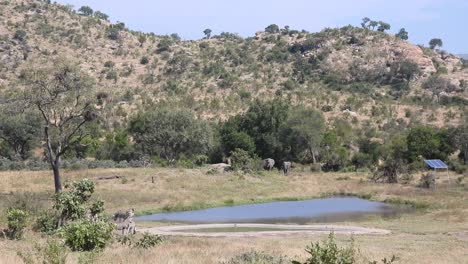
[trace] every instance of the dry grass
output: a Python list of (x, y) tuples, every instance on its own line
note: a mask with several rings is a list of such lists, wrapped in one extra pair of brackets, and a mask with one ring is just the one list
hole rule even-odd
[[(97, 181), (97, 195), (105, 200), (109, 212), (130, 207), (134, 207), (138, 212), (168, 209), (197, 208), (228, 204), (279, 199), (318, 197), (325, 194), (340, 193), (352, 193), (360, 195), (370, 195), (377, 200), (394, 199), (407, 200), (430, 205), (429, 209), (391, 219), (372, 218), (356, 223), (343, 223), (389, 229), (393, 234), (385, 236), (357, 236), (356, 241), (362, 256), (366, 256), (370, 259), (378, 259), (395, 254), (400, 258), (400, 263), (468, 263), (468, 244), (451, 233), (468, 230), (468, 197), (466, 187), (455, 185), (452, 177), (452, 185), (447, 186), (444, 178), (439, 179), (439, 186), (436, 191), (424, 190), (416, 187), (416, 182), (406, 185), (375, 184), (367, 180), (367, 175), (352, 173), (344, 174), (299, 172), (299, 168), (287, 178), (276, 172), (266, 173), (261, 176), (245, 176), (234, 174), (206, 175), (207, 169), (104, 169), (64, 172), (64, 178), (69, 181), (84, 178), (95, 179), (100, 176), (120, 175), (125, 176), (125, 180), (119, 179)], [(324, 237), (303, 236), (299, 237), (279, 237), (241, 238), (170, 238), (162, 245), (146, 251), (134, 250), (115, 244), (99, 255), (96, 262), (103, 263), (218, 263), (242, 252), (254, 249), (274, 254), (303, 257), (305, 245)], [(53, 191), (52, 177), (50, 172), (4, 172), (0, 174), (2, 199), (22, 192), (30, 192), (43, 197)], [(25, 242), (0, 241), (2, 252), (0, 263), (13, 263), (21, 261), (14, 252), (40, 239), (37, 234), (29, 233)], [(338, 236), (339, 242), (349, 242), (350, 236)], [(72, 264), (80, 258), (76, 253), (69, 256)], [(349, 180), (336, 180), (342, 177)]]

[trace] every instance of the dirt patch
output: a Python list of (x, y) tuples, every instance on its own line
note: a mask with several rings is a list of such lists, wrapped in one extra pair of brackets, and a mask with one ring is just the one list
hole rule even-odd
[[(382, 229), (368, 228), (355, 226), (333, 225), (291, 225), (269, 224), (233, 224), (206, 224), (194, 225), (172, 226), (167, 226), (137, 229), (138, 232), (147, 232), (153, 234), (168, 236), (181, 236), (204, 237), (252, 237), (296, 235), (307, 235), (326, 234), (333, 232), (337, 234), (374, 235), (384, 235), (392, 233), (388, 230)], [(241, 230), (245, 230), (246, 228), (263, 230), (270, 229), (269, 231), (265, 231), (217, 232), (205, 232), (207, 229), (214, 230), (218, 228), (222, 231), (228, 228), (238, 228)], [(200, 230), (203, 232), (196, 232), (196, 230)], [(277, 231), (271, 230), (273, 229), (277, 229)]]

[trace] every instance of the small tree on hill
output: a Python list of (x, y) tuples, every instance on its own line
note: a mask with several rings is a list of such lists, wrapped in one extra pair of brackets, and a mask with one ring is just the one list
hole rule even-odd
[(92, 16), (94, 12), (92, 8), (88, 6), (83, 6), (79, 8), (78, 11), (81, 14), (85, 16)]
[(369, 23), (369, 28), (372, 28), (372, 30), (375, 30), (375, 26), (376, 27), (380, 24), (378, 23), (380, 22), (371, 20)]
[(273, 24), (269, 25), (269, 26), (265, 28), (265, 32), (268, 33), (278, 33), (280, 29), (279, 29), (278, 25), (274, 24)]
[(90, 77), (83, 73), (77, 66), (66, 61), (56, 61), (53, 66), (45, 67), (38, 66), (29, 68), (23, 71), (21, 77), (24, 84), (24, 89), (23, 98), (27, 105), (39, 112), (42, 118), (47, 161), (48, 160), (53, 171), (54, 177), (55, 191), (59, 193), (62, 189), (60, 172), (61, 158), (75, 141), (79, 141), (85, 136), (83, 128), (85, 124), (96, 119), (97, 115), (93, 110), (93, 97), (91, 96), (94, 85)]
[(211, 29), (206, 29), (202, 32), (205, 34), (205, 38), (208, 39), (210, 39), (212, 31)]
[(366, 17), (365, 16), (362, 20), (361, 25), (364, 29), (365, 28), (369, 29), (369, 22), (371, 21), (370, 18)]
[(404, 40), (408, 40), (409, 36), (408, 38), (408, 32), (404, 29), (406, 28), (401, 28), (397, 34), (395, 35), (396, 37), (401, 39)]
[(380, 21), (378, 22), (378, 26), (377, 30), (381, 32), (385, 32), (386, 30), (390, 30), (391, 27), (390, 24), (387, 23), (382, 21)]
[(437, 47), (442, 47), (443, 45), (443, 41), (439, 38), (434, 38), (429, 41), (429, 46), (431, 49), (435, 49)]
[(94, 12), (94, 16), (97, 18), (104, 20), (106, 20), (107, 21), (109, 17), (108, 15), (99, 11), (95, 11), (97, 12)]

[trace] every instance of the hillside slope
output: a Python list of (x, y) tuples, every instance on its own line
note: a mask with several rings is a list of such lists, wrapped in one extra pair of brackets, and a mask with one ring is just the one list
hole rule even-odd
[(437, 125), (456, 124), (466, 110), (467, 97), (468, 70), (464, 61), (456, 56), (414, 45), (386, 33), (350, 26), (337, 29), (326, 29), (317, 33), (299, 32), (288, 28), (266, 32), (258, 32), (255, 37), (243, 38), (231, 33), (223, 33), (212, 38), (193, 41), (181, 41), (177, 35), (160, 36), (127, 30), (122, 22), (112, 26), (102, 14), (87, 16), (78, 14), (70, 7), (34, 0), (0, 0), (0, 90), (15, 88), (22, 68), (45, 60), (51, 63), (57, 58), (64, 57), (75, 62), (96, 79), (98, 89), (112, 96), (112, 120), (122, 122), (137, 110), (167, 105), (191, 108), (204, 119), (225, 119), (231, 115), (245, 110), (254, 98), (266, 99), (281, 96), (296, 104), (310, 105), (323, 111), (329, 122), (337, 117), (349, 119), (356, 125), (377, 125), (381, 129), (390, 122), (406, 123), (419, 122)]

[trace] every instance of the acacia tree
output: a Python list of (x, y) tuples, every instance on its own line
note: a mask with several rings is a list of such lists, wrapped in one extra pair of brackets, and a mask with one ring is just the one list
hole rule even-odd
[(314, 109), (306, 108), (300, 108), (292, 111), (286, 122), (284, 127), (281, 132), (281, 137), (290, 150), (291, 154), (296, 157), (305, 151), (315, 165), (316, 162), (316, 158), (325, 130), (325, 122), (322, 114)]
[(279, 28), (278, 25), (274, 24), (272, 24), (270, 25), (265, 28), (265, 32), (268, 33), (277, 33), (279, 32)]
[(55, 189), (56, 193), (61, 192), (62, 188), (60, 172), (61, 158), (74, 142), (79, 141), (86, 135), (83, 128), (86, 123), (96, 119), (97, 114), (94, 110), (94, 106), (92, 93), (94, 86), (92, 79), (84, 73), (75, 65), (62, 59), (49, 66), (42, 67), (37, 65), (22, 71), (21, 78), (24, 84), (23, 98), (26, 102), (26, 105), (31, 107), (40, 113), (42, 120), (46, 153), (46, 157), (51, 166), (53, 172)]
[(439, 38), (434, 38), (429, 41), (429, 46), (431, 49), (435, 49), (437, 47), (442, 47), (443, 45), (443, 41)]
[(397, 34), (395, 36), (403, 40), (408, 40), (408, 32), (404, 29), (406, 28), (401, 28)]
[(87, 16), (92, 16), (94, 12), (92, 8), (88, 6), (82, 6), (82, 7), (78, 9), (78, 13), (79, 11), (82, 15)]
[(377, 29), (378, 31), (383, 32), (390, 29), (391, 28), (390, 24), (387, 23), (382, 21), (379, 21), (378, 23), (378, 27)]
[(206, 39), (210, 39), (212, 31), (212, 30), (208, 28), (204, 30), (203, 33), (205, 34), (206, 38)]

